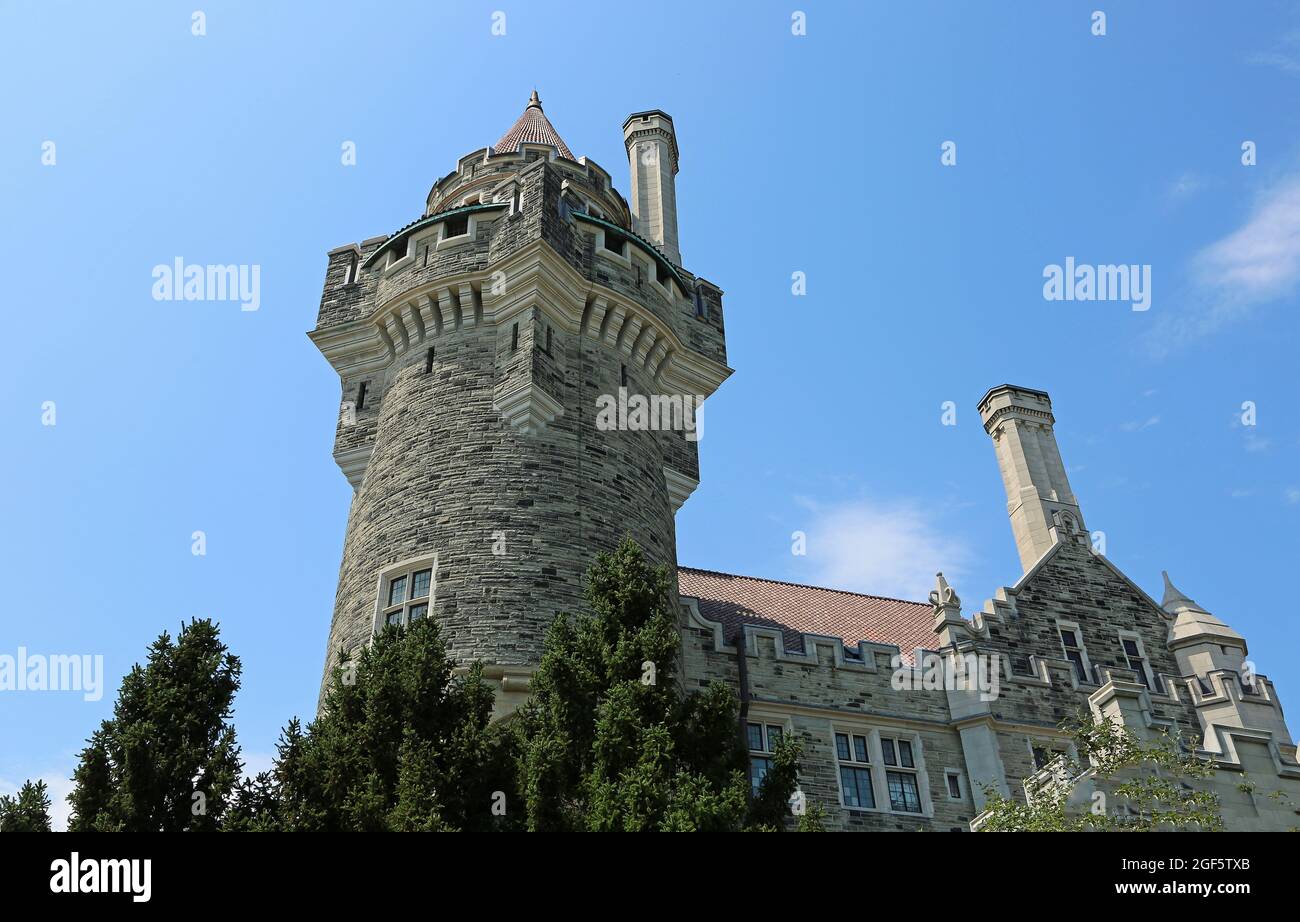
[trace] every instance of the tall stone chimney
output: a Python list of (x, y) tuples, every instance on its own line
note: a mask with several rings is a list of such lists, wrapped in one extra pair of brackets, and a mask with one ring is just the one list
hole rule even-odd
[(1049, 395), (1045, 392), (1011, 385), (1003, 385), (990, 389), (979, 402), (979, 410), (985, 430), (992, 437), (1008, 500), (1008, 511), (1022, 566), (1027, 571), (1052, 547), (1056, 539), (1053, 533), (1087, 535), (1078, 504), (1070, 487), (1053, 431), (1054, 419)]
[(679, 155), (672, 118), (660, 109), (630, 114), (623, 124), (625, 144), (629, 159), (631, 191), (630, 204), (635, 232), (653, 243), (674, 264), (681, 265), (682, 261), (679, 246), (675, 191), (675, 177), (679, 167)]

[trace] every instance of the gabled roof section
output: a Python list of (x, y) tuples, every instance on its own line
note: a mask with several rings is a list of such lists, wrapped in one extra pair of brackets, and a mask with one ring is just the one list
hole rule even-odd
[(550, 145), (556, 149), (562, 157), (573, 162), (577, 160), (544, 113), (537, 92), (533, 90), (530, 100), (524, 111), (509, 130), (493, 145), (493, 153), (516, 152), (522, 143), (534, 143)]
[(939, 644), (934, 631), (932, 607), (928, 604), (684, 567), (678, 567), (679, 595), (697, 599), (701, 616), (722, 624), (727, 642), (733, 641), (743, 623), (781, 629), (787, 650), (802, 650), (804, 633), (842, 638), (847, 646), (854, 647), (862, 641), (896, 645), (907, 659), (917, 647), (936, 650)]

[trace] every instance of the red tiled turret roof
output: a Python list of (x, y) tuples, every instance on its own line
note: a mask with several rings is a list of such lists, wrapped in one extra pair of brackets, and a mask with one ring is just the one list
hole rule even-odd
[(908, 661), (915, 648), (937, 649), (939, 643), (934, 631), (934, 617), (929, 604), (683, 567), (678, 567), (679, 595), (696, 598), (702, 617), (722, 623), (728, 643), (736, 636), (742, 623), (782, 629), (788, 651), (802, 650), (802, 633), (841, 637), (850, 648), (863, 641), (897, 645)]
[(537, 143), (550, 145), (556, 148), (561, 156), (569, 160), (576, 161), (575, 157), (544, 114), (537, 92), (534, 89), (527, 107), (511, 128), (493, 145), (493, 152), (497, 153), (517, 151), (521, 143)]

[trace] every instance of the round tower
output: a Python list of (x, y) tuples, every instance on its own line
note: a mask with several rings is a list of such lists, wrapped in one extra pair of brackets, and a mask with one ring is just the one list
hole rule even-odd
[(628, 205), (598, 164), (573, 155), (551, 124), (535, 91), (521, 117), (494, 145), (469, 153), (430, 190), (422, 216), (393, 234), (331, 250), (317, 326), (310, 336), (340, 375), (343, 393), (333, 455), (354, 488), (325, 666), (326, 681), (340, 654), (358, 650), (384, 623), (436, 617), (453, 654), (463, 662), (480, 659), (499, 686), (498, 710), (508, 710), (523, 700), (548, 625), (556, 614), (582, 608), (582, 577), (594, 558), (630, 533), (654, 563), (676, 566), (674, 513), (698, 483), (698, 405), (731, 373), (726, 365), (720, 290), (670, 261), (662, 250), (636, 232)]

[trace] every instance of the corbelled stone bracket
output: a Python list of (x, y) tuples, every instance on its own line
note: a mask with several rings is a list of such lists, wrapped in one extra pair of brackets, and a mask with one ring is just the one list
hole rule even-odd
[(530, 381), (494, 401), (494, 407), (505, 419), (509, 424), (524, 434), (534, 434), (541, 431), (550, 423), (563, 414), (563, 406), (542, 388)]

